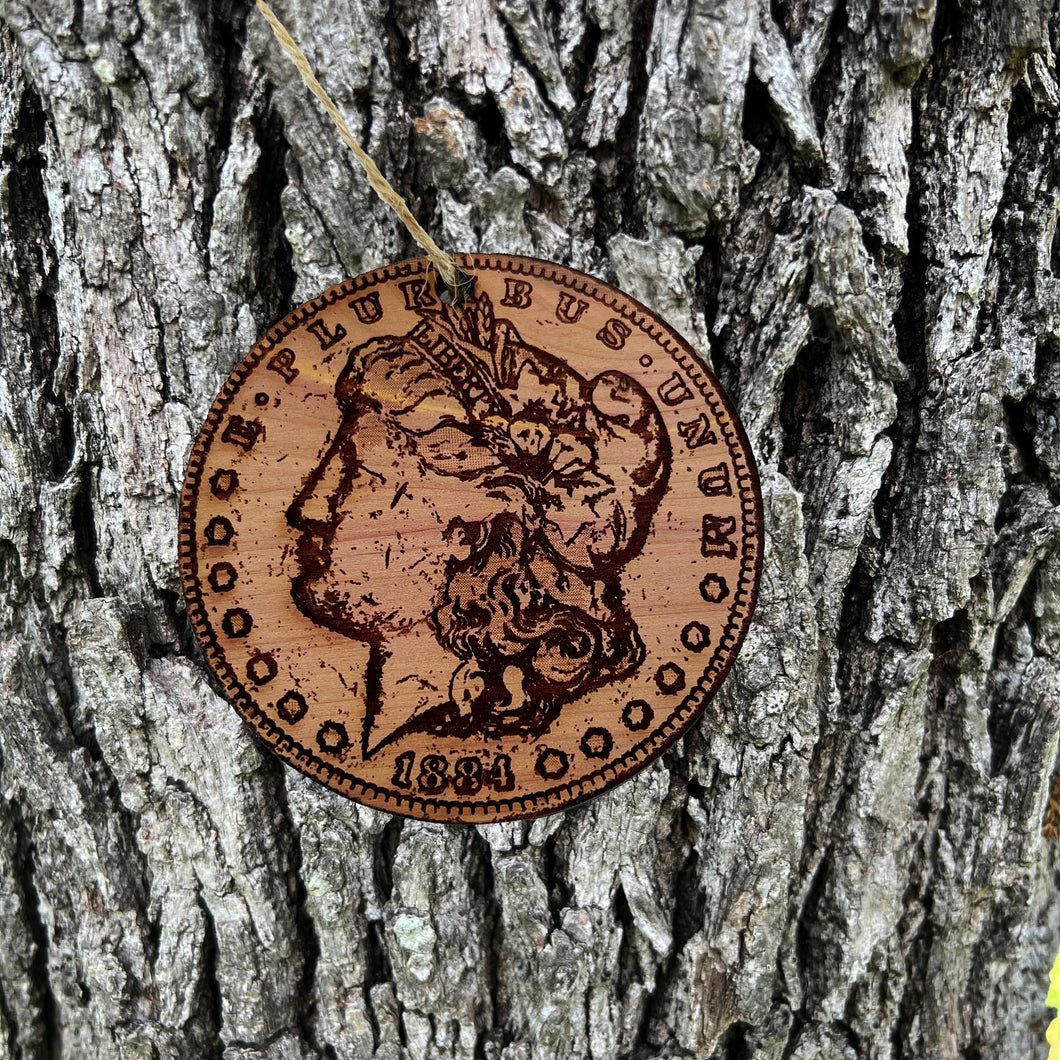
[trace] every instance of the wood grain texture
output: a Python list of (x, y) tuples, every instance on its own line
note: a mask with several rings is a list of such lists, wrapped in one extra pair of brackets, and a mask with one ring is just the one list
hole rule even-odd
[(632, 782), (580, 808), (538, 821), (455, 829), (371, 812), (287, 771), (262, 749), (211, 683), (182, 609), (176, 550), (177, 498), (190, 445), (229, 370), (277, 319), (330, 285), (414, 253), (245, 4), (126, 0), (100, 5), (0, 0), (0, 769), (0, 1056), (137, 1057), (836, 1058), (1024, 1057), (1041, 1050), (1045, 976), (1060, 937), (1055, 845), (1040, 835), (1056, 756), (1060, 695), (1060, 359), (1056, 281), (1058, 20), (1054, 3), (635, 0), (631, 3), (285, 2), (281, 12), (372, 157), (447, 248), (550, 258), (615, 283), (672, 323), (716, 370), (740, 413), (761, 471), (767, 539), (757, 619), (731, 676), (694, 731)]

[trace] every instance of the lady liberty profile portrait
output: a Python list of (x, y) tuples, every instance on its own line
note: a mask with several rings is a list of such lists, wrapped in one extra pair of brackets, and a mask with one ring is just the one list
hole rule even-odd
[(373, 338), (350, 351), (333, 392), (343, 419), (286, 514), (295, 539), (294, 604), (312, 621), (368, 647), (368, 663), (361, 690), (366, 706), (360, 749), (366, 759), (397, 737), (411, 732), (528, 739), (544, 734), (568, 702), (634, 673), (645, 658), (644, 645), (625, 601), (622, 571), (643, 549), (670, 474), (671, 449), (659, 410), (639, 382), (614, 369), (587, 379), (558, 357), (523, 342), (512, 323), (496, 316), (490, 299), (482, 293), (461, 307), (434, 305), (419, 309), (419, 320), (406, 334)]

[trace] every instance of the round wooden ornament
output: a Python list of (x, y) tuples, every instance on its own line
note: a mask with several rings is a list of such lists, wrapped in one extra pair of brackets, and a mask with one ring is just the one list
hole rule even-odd
[(462, 306), (442, 303), (427, 260), (401, 262), (342, 283), (296, 310), (254, 347), (222, 388), (192, 451), (181, 501), (179, 557), (190, 615), (208, 663), (244, 718), (291, 765), (367, 805), (432, 820), (486, 822), (548, 813), (593, 796), (643, 768), (687, 729), (722, 682), (743, 640), (755, 603), (762, 558), (762, 505), (755, 466), (746, 436), (717, 380), (675, 331), (629, 296), (576, 270), (517, 256), (471, 255), (456, 260), (475, 280), (474, 295)]

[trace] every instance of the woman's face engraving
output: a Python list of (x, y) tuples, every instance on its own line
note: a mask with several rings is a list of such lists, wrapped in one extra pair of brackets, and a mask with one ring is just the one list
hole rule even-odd
[(651, 398), (633, 379), (612, 370), (587, 381), (557, 358), (523, 344), (511, 323), (495, 319), (489, 299), (482, 295), (459, 310), (423, 311), (424, 320), (406, 335), (372, 340), (353, 351), (335, 389), (344, 416), (339, 430), (287, 513), (298, 539), (293, 601), (312, 620), (373, 646), (382, 667), (390, 639), (424, 625), (453, 657), (454, 670), (447, 698), (415, 723), (438, 731), (541, 732), (563, 703), (635, 669), (644, 655), (635, 625), (623, 603), (619, 577), (623, 566), (642, 549), (669, 474), (670, 451), (665, 429)]
[(297, 545), (301, 571), (293, 592), (298, 608), (326, 626), (355, 637), (367, 633), (394, 634), (426, 619), (446, 581), (445, 568), (451, 556), (465, 554), (463, 524), (484, 520), (503, 511), (502, 503), (485, 495), (474, 484), (440, 475), (411, 458), (407, 447), (376, 410), (361, 406), (346, 410), (340, 431), (289, 512), (289, 522), (302, 532)]

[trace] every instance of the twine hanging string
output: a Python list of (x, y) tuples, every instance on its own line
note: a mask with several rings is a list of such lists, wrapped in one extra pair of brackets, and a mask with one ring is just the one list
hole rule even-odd
[(277, 17), (263, 0), (257, 0), (257, 6), (270, 25), (277, 39), (294, 63), (308, 88), (317, 96), (331, 117), (342, 138), (351, 149), (365, 171), (370, 185), (380, 198), (393, 209), (412, 236), (426, 252), (429, 259), (437, 270), (456, 304), (463, 304), (473, 288), (473, 279), (457, 266), (453, 258), (442, 250), (411, 213), (405, 201), (386, 180), (372, 159), (357, 143), (337, 107), (315, 76), (306, 57)]

